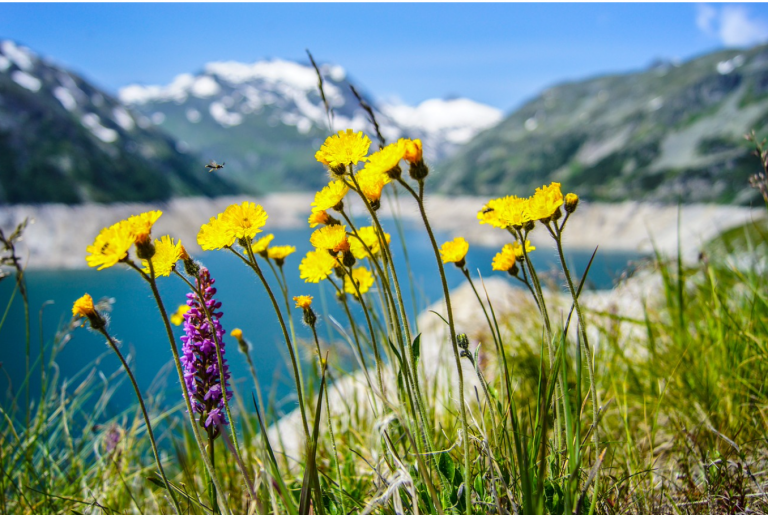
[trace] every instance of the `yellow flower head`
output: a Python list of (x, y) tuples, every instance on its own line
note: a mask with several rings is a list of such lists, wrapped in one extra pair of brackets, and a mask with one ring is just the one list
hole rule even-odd
[(187, 304), (183, 304), (178, 306), (176, 312), (171, 315), (170, 318), (171, 323), (179, 327), (184, 321), (183, 315), (188, 312), (191, 308)]
[(155, 210), (153, 211), (149, 211), (138, 215), (134, 215), (128, 218), (127, 223), (137, 243), (145, 243), (149, 241), (151, 230), (154, 224), (162, 214), (163, 211)]
[(234, 204), (229, 206), (222, 215), (223, 222), (231, 226), (236, 238), (243, 238), (251, 240), (258, 234), (266, 223), (268, 216), (262, 207), (252, 202), (245, 201), (241, 204)]
[(489, 201), (478, 213), (477, 217), (481, 224), (488, 224), (498, 228), (506, 229), (508, 227), (522, 227), (527, 222), (531, 220), (528, 200), (514, 196), (508, 196)]
[[(182, 248), (180, 239), (175, 245), (171, 236), (166, 235), (159, 240), (155, 239), (155, 253), (151, 259), (156, 276), (169, 276), (176, 262), (181, 258)], [(149, 264), (147, 260), (141, 260), (144, 267), (144, 272), (150, 274)]]
[(73, 305), (72, 312), (74, 317), (90, 317), (95, 314), (95, 310), (93, 300), (91, 296), (86, 293), (80, 298), (75, 301)]
[(331, 182), (320, 191), (316, 193), (314, 201), (312, 203), (312, 213), (331, 209), (341, 203), (349, 189), (347, 185), (342, 180), (336, 180)]
[[(359, 267), (352, 270), (351, 279), (349, 275), (345, 275), (344, 280), (344, 291), (356, 297), (358, 289), (361, 294), (366, 293), (374, 283), (374, 277), (368, 269), (364, 267)], [(355, 284), (357, 285), (357, 289), (355, 288)]]
[(529, 208), (532, 220), (536, 220), (549, 219), (558, 209), (562, 205), (564, 201), (560, 183), (553, 182), (548, 186), (544, 186), (537, 188), (535, 194), (529, 199)]
[(509, 247), (509, 251), (513, 253), (518, 260), (522, 260), (525, 256), (527, 254), (537, 249), (533, 246), (532, 246), (530, 241), (526, 239), (525, 244), (525, 254), (523, 251), (523, 245), (516, 241), (510, 244), (506, 244), (504, 248)]
[[(357, 232), (360, 239), (354, 234), (349, 237), (350, 250), (356, 259), (364, 259), (370, 256), (365, 247), (367, 246), (374, 255), (378, 254), (381, 249), (380, 242), (377, 231), (374, 227), (370, 226), (359, 228)], [(384, 233), (385, 241), (389, 244), (391, 240), (389, 233)]]
[(396, 142), (386, 146), (378, 151), (370, 155), (367, 163), (364, 169), (378, 172), (385, 175), (388, 183), (390, 178), (386, 173), (397, 167), (401, 160), (405, 159), (406, 149), (406, 140), (401, 138)]
[(223, 221), (223, 215), (221, 213), (216, 217), (211, 217), (209, 223), (202, 226), (197, 236), (197, 242), (203, 250), (217, 250), (232, 245), (236, 239), (235, 232), (231, 225)]
[(316, 283), (328, 277), (334, 268), (338, 263), (337, 259), (325, 250), (320, 249), (308, 252), (299, 266), (300, 276), (306, 282)]
[(492, 263), (492, 269), (496, 271), (511, 271), (516, 265), (516, 257), (514, 252), (511, 248), (511, 245), (508, 244), (503, 247), (501, 251), (494, 256)]
[(293, 299), (296, 302), (295, 307), (300, 308), (305, 310), (311, 307), (311, 302), (312, 304), (313, 297), (308, 295), (304, 295), (300, 296), (294, 296)]
[(344, 166), (353, 165), (365, 160), (371, 143), (371, 140), (362, 132), (354, 132), (352, 129), (340, 130), (336, 135), (329, 136), (315, 156), (317, 160), (333, 169)]
[(389, 181), (389, 177), (384, 173), (372, 168), (365, 168), (356, 175), (356, 180), (361, 192), (365, 195), (369, 202), (374, 203), (380, 200), (383, 188)]
[(310, 241), (315, 248), (320, 249), (324, 249), (334, 253), (339, 252), (345, 252), (349, 250), (350, 245), (347, 239), (346, 230), (346, 226), (342, 225), (330, 225), (315, 230), (310, 237)]
[(90, 267), (98, 267), (99, 270), (110, 267), (114, 265), (126, 257), (130, 248), (135, 240), (135, 236), (131, 229), (131, 227), (125, 220), (103, 229), (95, 239), (93, 244), (85, 249), (90, 255), (86, 256), (86, 261)]
[(422, 161), (423, 157), (422, 152), (422, 142), (418, 139), (413, 140), (408, 139), (404, 140), (405, 148), (405, 152), (404, 159), (411, 163), (416, 163)]
[(458, 237), (453, 240), (444, 243), (440, 250), (441, 257), (444, 264), (450, 263), (454, 263), (458, 266), (463, 266), (465, 258), (469, 248), (468, 242), (463, 237)]
[(296, 251), (296, 248), (293, 246), (286, 245), (284, 246), (280, 246), (270, 247), (268, 250), (268, 257), (277, 261), (282, 261), (288, 256)]
[(255, 254), (261, 254), (267, 252), (269, 245), (274, 238), (274, 234), (268, 234), (258, 239), (252, 243), (252, 249)]
[(236, 328), (232, 330), (230, 334), (235, 338), (238, 340), (241, 340), (243, 336), (242, 330), (238, 328)]
[(324, 225), (330, 220), (330, 216), (328, 214), (325, 210), (319, 210), (310, 214), (308, 221), (310, 228), (314, 228), (321, 224)]

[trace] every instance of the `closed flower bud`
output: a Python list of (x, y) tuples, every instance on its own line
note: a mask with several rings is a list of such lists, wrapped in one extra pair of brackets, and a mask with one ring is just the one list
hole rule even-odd
[(422, 181), (428, 176), (429, 170), (426, 164), (422, 160), (410, 164), (409, 170), (409, 174), (414, 180), (418, 181)]
[(200, 269), (200, 265), (190, 258), (183, 260), (185, 271), (189, 276), (196, 277), (198, 276)]
[(572, 213), (576, 210), (579, 203), (579, 198), (577, 194), (573, 193), (568, 193), (565, 198), (565, 209), (567, 213)]
[(309, 308), (304, 309), (303, 314), (303, 319), (304, 323), (311, 327), (314, 327), (317, 319), (316, 315), (310, 306)]
[(136, 254), (139, 259), (146, 260), (150, 260), (155, 254), (155, 247), (153, 243), (148, 239), (140, 242), (137, 238), (136, 245)]
[(381, 206), (380, 198), (370, 202), (371, 208), (374, 211), (378, 211)]
[(342, 253), (342, 262), (344, 266), (348, 267), (352, 267), (355, 263), (356, 261), (354, 256), (351, 251), (347, 251)]
[(469, 345), (468, 337), (465, 333), (461, 333), (457, 335), (457, 346), (462, 349), (468, 349)]
[(534, 229), (535, 225), (535, 222), (532, 220), (527, 220), (523, 226), (523, 227), (526, 232), (529, 232)]

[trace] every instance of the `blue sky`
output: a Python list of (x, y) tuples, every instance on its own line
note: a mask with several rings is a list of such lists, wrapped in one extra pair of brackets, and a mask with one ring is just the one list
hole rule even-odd
[(181, 73), (200, 71), (206, 62), (217, 60), (253, 61), (265, 57), (305, 60), (305, 48), (309, 48), (319, 61), (340, 63), (361, 86), (377, 98), (396, 98), (414, 104), (429, 98), (460, 95), (509, 111), (550, 84), (605, 73), (642, 69), (658, 58), (684, 60), (719, 48), (748, 46), (768, 40), (768, 4), (406, 4), (142, 4), (0, 4), (0, 38), (12, 38), (76, 71), (111, 92), (130, 83), (165, 84)]

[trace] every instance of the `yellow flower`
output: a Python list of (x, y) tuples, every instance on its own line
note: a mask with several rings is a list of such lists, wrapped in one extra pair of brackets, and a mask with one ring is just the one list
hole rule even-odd
[(396, 142), (386, 146), (378, 151), (370, 155), (364, 170), (375, 171), (386, 175), (388, 184), (390, 177), (386, 173), (399, 165), (400, 161), (404, 159), (406, 152), (406, 140), (401, 138)]
[(148, 242), (152, 227), (162, 214), (163, 211), (155, 210), (153, 211), (149, 211), (138, 215), (134, 215), (128, 218), (126, 222), (130, 228), (136, 242), (141, 243)]
[(508, 271), (512, 269), (516, 266), (516, 257), (514, 252), (511, 248), (511, 245), (507, 244), (502, 248), (501, 252), (495, 255), (492, 262), (492, 269), (496, 271)]
[(361, 132), (355, 132), (351, 129), (346, 129), (346, 131), (342, 130), (335, 135), (328, 137), (320, 149), (315, 155), (317, 160), (333, 169), (343, 166), (354, 165), (361, 161), (367, 160), (366, 156), (370, 147), (371, 141), (366, 135)]
[(74, 317), (90, 317), (95, 314), (95, 310), (92, 297), (86, 293), (80, 298), (75, 301), (73, 305), (72, 312)]
[[(366, 293), (374, 283), (374, 277), (368, 269), (364, 267), (359, 267), (352, 270), (351, 275), (352, 277), (345, 275), (344, 280), (344, 291), (352, 295), (357, 296), (357, 291), (358, 289), (361, 294)], [(356, 291), (355, 282), (358, 286)]]
[(310, 243), (318, 249), (324, 249), (335, 253), (348, 251), (350, 247), (346, 233), (346, 226), (342, 225), (330, 225), (315, 230), (310, 238)]
[(422, 152), (422, 142), (418, 139), (413, 140), (407, 139), (404, 141), (405, 145), (405, 153), (404, 157), (408, 162), (413, 163), (417, 163), (423, 159)]
[(537, 188), (535, 193), (529, 200), (529, 208), (532, 221), (533, 220), (549, 219), (558, 209), (564, 202), (560, 183), (553, 182), (548, 186), (544, 186)]
[(90, 255), (86, 256), (86, 261), (90, 267), (98, 267), (99, 270), (110, 267), (114, 265), (127, 256), (128, 251), (136, 239), (130, 225), (125, 220), (103, 229), (95, 239), (92, 245), (88, 246), (86, 250)]
[(468, 242), (463, 237), (458, 237), (453, 240), (444, 243), (440, 250), (441, 257), (444, 264), (451, 263), (455, 263), (459, 266), (462, 266), (469, 248)]
[(210, 218), (209, 223), (202, 226), (197, 236), (197, 242), (203, 250), (217, 250), (232, 245), (236, 238), (235, 233), (231, 225), (223, 221), (221, 213), (216, 217)]
[(260, 254), (266, 252), (271, 242), (274, 238), (274, 234), (268, 234), (258, 239), (252, 243), (252, 249), (255, 254)]
[(277, 261), (282, 261), (288, 256), (296, 251), (296, 248), (293, 246), (286, 245), (284, 246), (280, 246), (270, 247), (268, 250), (268, 257)]
[(300, 278), (305, 280), (305, 282), (317, 283), (322, 280), (328, 277), (334, 268), (338, 263), (337, 259), (326, 251), (322, 249), (308, 252), (299, 266), (300, 274)]
[(336, 180), (331, 182), (320, 191), (316, 193), (315, 198), (311, 205), (313, 213), (330, 209), (335, 207), (342, 201), (349, 189), (347, 185), (342, 180)]
[(235, 338), (238, 340), (241, 340), (243, 336), (241, 335), (243, 334), (241, 329), (237, 328), (236, 328), (232, 330), (230, 334)]
[[(156, 276), (169, 276), (175, 264), (181, 257), (182, 249), (180, 240), (175, 244), (170, 236), (166, 235), (159, 240), (155, 239), (155, 254), (151, 259)], [(144, 272), (150, 274), (149, 264), (147, 260), (141, 260), (144, 267)]]
[(223, 222), (231, 226), (236, 238), (243, 238), (251, 240), (259, 233), (267, 221), (268, 215), (261, 206), (251, 202), (245, 201), (241, 205), (237, 204), (230, 205), (224, 212), (221, 218)]
[[(353, 234), (349, 237), (350, 250), (356, 259), (363, 259), (369, 257), (368, 251), (365, 249), (366, 245), (375, 256), (381, 249), (377, 230), (371, 226), (367, 226), (358, 229), (357, 234), (360, 238)], [(391, 240), (389, 233), (384, 233), (385, 241), (389, 244)]]
[(188, 312), (191, 308), (187, 304), (182, 304), (177, 308), (176, 312), (171, 315), (170, 318), (171, 323), (177, 326), (179, 326), (183, 323), (184, 319), (183, 315)]
[(374, 169), (365, 168), (356, 175), (356, 180), (361, 192), (365, 195), (369, 202), (374, 203), (380, 200), (383, 188), (388, 181), (389, 183), (389, 177), (384, 173)]
[(304, 295), (300, 296), (294, 296), (293, 299), (296, 304), (296, 308), (300, 308), (305, 310), (310, 308), (313, 298), (312, 296)]
[(498, 228), (506, 229), (508, 227), (521, 227), (527, 222), (531, 220), (528, 199), (521, 198), (514, 196), (508, 196), (489, 201), (478, 213), (477, 217), (481, 224), (488, 224)]
[(330, 216), (328, 214), (325, 210), (319, 210), (321, 211), (312, 212), (309, 217), (308, 221), (310, 228), (315, 228), (316, 226), (321, 224), (324, 225), (330, 220)]

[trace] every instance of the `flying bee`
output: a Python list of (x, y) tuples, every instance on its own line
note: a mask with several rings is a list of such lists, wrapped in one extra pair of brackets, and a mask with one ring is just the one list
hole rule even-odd
[(218, 164), (216, 161), (212, 160), (205, 167), (211, 172), (215, 170), (219, 170), (223, 168), (225, 166), (225, 162)]

